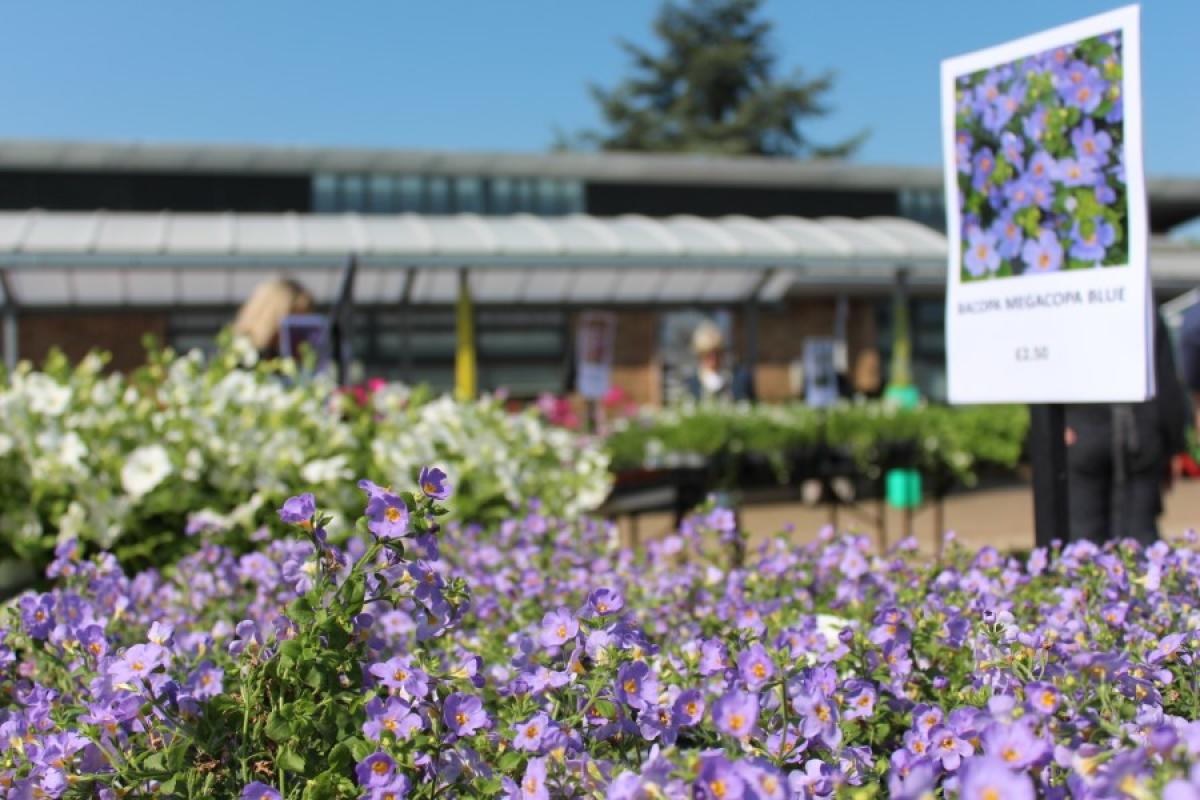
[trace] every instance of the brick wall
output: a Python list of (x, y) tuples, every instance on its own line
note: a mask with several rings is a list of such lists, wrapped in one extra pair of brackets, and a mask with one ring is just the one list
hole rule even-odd
[(168, 328), (168, 315), (164, 313), (130, 312), (40, 312), (25, 310), (19, 319), (18, 341), (20, 357), (40, 364), (53, 346), (63, 350), (72, 361), (76, 361), (93, 349), (107, 350), (112, 354), (111, 369), (130, 370), (144, 363), (145, 351), (142, 345), (142, 337), (148, 333), (155, 335), (161, 343), (165, 340)]

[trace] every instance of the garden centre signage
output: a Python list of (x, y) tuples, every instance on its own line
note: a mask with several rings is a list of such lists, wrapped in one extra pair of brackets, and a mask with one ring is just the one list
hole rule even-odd
[(947, 375), (951, 403), (1012, 402), (1037, 403), (1141, 401), (1153, 396), (1153, 309), (1147, 264), (1147, 211), (1143, 174), (1138, 7), (1131, 6), (941, 63), (945, 184), (949, 251), (946, 321)]
[(615, 332), (615, 316), (605, 312), (588, 312), (580, 315), (576, 337), (576, 350), (577, 364), (576, 387), (579, 394), (588, 399), (599, 399), (610, 389)]

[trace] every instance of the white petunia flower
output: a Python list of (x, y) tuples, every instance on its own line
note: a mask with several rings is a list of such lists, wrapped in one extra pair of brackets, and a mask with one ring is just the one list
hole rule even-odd
[(131, 452), (121, 470), (121, 484), (126, 493), (134, 499), (139, 499), (154, 489), (171, 473), (172, 469), (168, 453), (161, 445), (156, 444), (139, 448)]

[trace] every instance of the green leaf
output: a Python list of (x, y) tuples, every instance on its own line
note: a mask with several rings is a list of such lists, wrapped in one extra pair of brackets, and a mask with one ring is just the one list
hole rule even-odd
[(298, 625), (307, 625), (313, 623), (315, 616), (315, 611), (307, 597), (299, 597), (288, 606), (287, 615), (292, 621)]
[(289, 639), (280, 644), (278, 652), (278, 659), (281, 670), (286, 671), (294, 665), (302, 660), (303, 650), (303, 645), (298, 639)]
[(280, 768), (292, 773), (303, 773), (306, 765), (305, 759), (289, 746), (281, 748), (276, 757), (276, 762)]
[(288, 739), (292, 736), (293, 730), (291, 725), (281, 714), (278, 710), (271, 712), (267, 719), (265, 730), (266, 735), (274, 741), (278, 742), (282, 742)]

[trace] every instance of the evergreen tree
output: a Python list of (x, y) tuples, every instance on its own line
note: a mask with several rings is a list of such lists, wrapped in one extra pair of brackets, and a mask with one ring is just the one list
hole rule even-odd
[(660, 55), (624, 40), (620, 44), (632, 59), (633, 75), (612, 89), (590, 87), (607, 123), (608, 131), (585, 133), (582, 139), (607, 150), (674, 152), (803, 157), (842, 157), (851, 154), (865, 137), (865, 132), (837, 144), (821, 146), (810, 141), (799, 128), (803, 119), (824, 116), (830, 110), (822, 101), (834, 83), (830, 72), (808, 80), (799, 72), (783, 79), (775, 75), (777, 59), (769, 43), (771, 24), (757, 17), (762, 0), (684, 0), (684, 4), (666, 2), (655, 21), (654, 32), (664, 47)]

